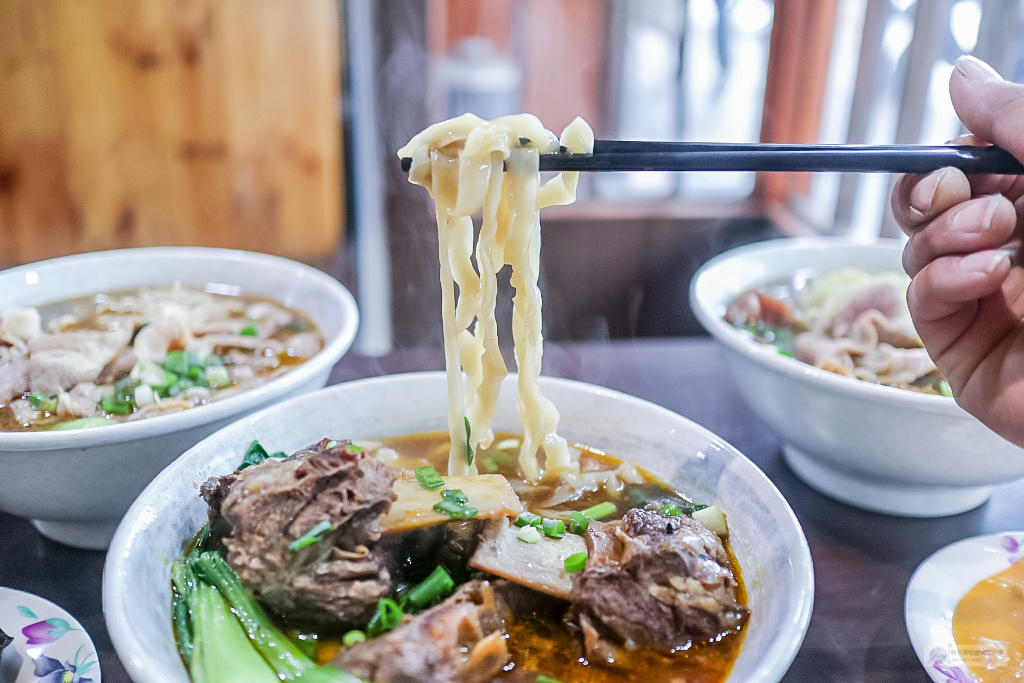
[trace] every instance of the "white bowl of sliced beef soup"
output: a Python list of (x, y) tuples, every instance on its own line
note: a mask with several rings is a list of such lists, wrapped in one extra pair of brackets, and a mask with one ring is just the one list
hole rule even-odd
[(29, 518), (45, 536), (79, 547), (105, 548), (123, 513), (151, 479), (185, 450), (226, 424), (270, 403), (324, 386), (334, 364), (351, 345), (359, 318), (352, 295), (333, 278), (311, 267), (282, 258), (248, 252), (198, 248), (149, 248), (85, 254), (31, 264), (0, 272), (0, 509)]
[[(570, 448), (555, 473), (542, 445), (536, 461), (526, 464), (515, 374), (502, 381), (490, 432), (468, 452), (460, 430), (454, 449), (445, 410), (450, 388), (443, 372), (388, 376), (338, 385), (269, 408), (216, 432), (175, 461), (149, 485), (122, 520), (107, 557), (103, 585), (104, 615), (117, 653), (136, 683), (175, 683), (228, 679), (218, 672), (231, 672), (234, 680), (427, 681), (467, 683), (561, 681), (779, 681), (802, 643), (812, 609), (813, 569), (803, 532), (786, 502), (764, 474), (734, 448), (696, 424), (659, 406), (596, 386), (542, 376), (538, 387), (561, 413), (560, 431)], [(450, 462), (469, 466), (449, 476)]]
[(861, 245), (837, 238), (773, 240), (738, 248), (709, 261), (694, 277), (690, 293), (691, 306), (704, 327), (720, 342), (738, 388), (755, 412), (783, 437), (785, 460), (802, 480), (827, 495), (862, 508), (896, 515), (928, 517), (956, 514), (984, 504), (996, 485), (1024, 477), (1024, 451), (995, 434), (957, 405), (915, 331), (905, 299), (910, 280), (902, 269), (902, 244), (892, 239)]

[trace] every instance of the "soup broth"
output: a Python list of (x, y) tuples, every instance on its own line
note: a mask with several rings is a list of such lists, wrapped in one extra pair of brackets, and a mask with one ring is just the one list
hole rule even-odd
[[(495, 681), (536, 681), (538, 673), (565, 683), (588, 683), (685, 681), (689, 683), (716, 683), (725, 679), (738, 654), (743, 632), (730, 634), (716, 641), (692, 643), (674, 652), (666, 653), (649, 648), (621, 649), (615, 664), (591, 663), (584, 657), (576, 634), (562, 622), (569, 603), (551, 599), (538, 603), (527, 618), (513, 619), (508, 628), (507, 643), (512, 659)], [(557, 494), (557, 485), (546, 484), (532, 485), (524, 479), (517, 465), (519, 436), (508, 433), (497, 433), (494, 446), (478, 453), (481, 472), (502, 474), (511, 482), (527, 510), (549, 516), (562, 512), (567, 517), (572, 510), (584, 510), (598, 503), (611, 502), (616, 508), (605, 520), (618, 519), (630, 509), (653, 503), (661, 505), (671, 501), (685, 510), (694, 503), (649, 473), (611, 456), (576, 445), (570, 448), (578, 458), (581, 472), (596, 475), (615, 473), (624, 467), (632, 471), (626, 476), (637, 483), (624, 483), (618, 491), (594, 490), (553, 505), (548, 502)], [(448, 433), (430, 433), (382, 439), (383, 446), (395, 452), (391, 467), (410, 472), (425, 465), (431, 465), (443, 471), (449, 452)], [(340, 639), (328, 636), (319, 638), (318, 661), (329, 662), (342, 646)], [(738, 583), (737, 596), (740, 603), (746, 605), (746, 596), (738, 565), (726, 539), (724, 544), (729, 555), (732, 571)]]

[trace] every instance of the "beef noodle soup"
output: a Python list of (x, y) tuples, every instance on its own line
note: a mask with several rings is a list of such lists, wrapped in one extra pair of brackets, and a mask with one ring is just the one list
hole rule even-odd
[(320, 351), (324, 339), (306, 316), (263, 297), (219, 294), (192, 287), (170, 286), (103, 293), (30, 308), (11, 308), (0, 312), (0, 431), (24, 431), (95, 427), (178, 412), (232, 396), (282, 375)]
[[(571, 123), (558, 139), (529, 114), (485, 121), (468, 114), (427, 128), (398, 153), (411, 158), (409, 180), (430, 190), (436, 207), (448, 397), (447, 433), (357, 443), (327, 438), (294, 454), (271, 456), (254, 441), (235, 472), (210, 478), (199, 490), (209, 507), (209, 523), (184, 556), (172, 562), (172, 618), (179, 648), (194, 681), (266, 681), (304, 679), (350, 683), (432, 683), (660, 681), (723, 681), (736, 657), (748, 613), (737, 567), (729, 552), (726, 515), (715, 506), (698, 505), (628, 462), (568, 444), (557, 432), (559, 411), (537, 386), (542, 362), (541, 304), (539, 287), (540, 207), (573, 201), (578, 174), (562, 173), (540, 186), (539, 154), (560, 150), (583, 155), (593, 150), (593, 133), (580, 118)], [(522, 435), (494, 434), (491, 424), (506, 367), (497, 343), (496, 272), (509, 263), (514, 297), (512, 323)], [(481, 214), (480, 236), (474, 248), (472, 214)]]
[(802, 271), (789, 278), (757, 287), (740, 295), (728, 307), (724, 320), (750, 334), (755, 341), (771, 346), (784, 355), (835, 373), (879, 384), (926, 393), (952, 396), (948, 383), (934, 365), (914, 327), (906, 301), (909, 278), (901, 272), (865, 272), (851, 267), (823, 273)]
[[(692, 683), (724, 680), (738, 652), (747, 613), (739, 571), (729, 548), (724, 517), (717, 508), (699, 505), (632, 464), (577, 446), (568, 449), (582, 479), (572, 487), (553, 479), (537, 485), (525, 480), (516, 462), (522, 437), (499, 433), (493, 446), (477, 454), (481, 475), (440, 477), (449, 452), (448, 434), (435, 433), (357, 443), (324, 440), (289, 457), (266, 457), (266, 450), (254, 442), (238, 472), (208, 480), (200, 489), (209, 505), (210, 524), (186, 556), (175, 561), (175, 629), (182, 654), (196, 681), (210, 675), (204, 615), (188, 612), (197, 586), (228, 573), (273, 616), (258, 628), (279, 629), (311, 660), (367, 681), (530, 681), (592, 682), (685, 680)], [(236, 653), (226, 650), (218, 656), (230, 660)]]

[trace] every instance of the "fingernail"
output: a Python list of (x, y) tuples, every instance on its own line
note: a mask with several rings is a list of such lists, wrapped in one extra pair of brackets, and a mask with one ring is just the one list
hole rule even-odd
[(959, 267), (963, 270), (971, 272), (984, 273), (991, 273), (999, 267), (1004, 262), (1009, 262), (1010, 254), (1004, 250), (999, 250), (994, 252), (990, 251), (980, 252), (974, 253), (964, 257), (960, 260)]
[(939, 184), (947, 172), (947, 169), (941, 169), (932, 173), (925, 177), (917, 183), (911, 192), (910, 201), (912, 207), (923, 213), (927, 213), (933, 203)]
[(1002, 77), (988, 64), (970, 55), (963, 55), (956, 62), (956, 70), (964, 77), (969, 80), (979, 82), (1002, 81)]
[(955, 230), (963, 233), (977, 233), (990, 229), (999, 201), (998, 196), (991, 196), (981, 201), (970, 202), (953, 215), (951, 227)]

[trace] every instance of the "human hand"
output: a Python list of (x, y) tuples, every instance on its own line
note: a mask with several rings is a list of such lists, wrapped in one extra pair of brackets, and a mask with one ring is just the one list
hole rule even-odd
[[(916, 328), (937, 367), (946, 376), (958, 403), (1002, 436), (1024, 447), (1024, 272), (1018, 259), (1024, 220), (1024, 175), (967, 175), (949, 167), (926, 176), (906, 175), (897, 183), (892, 196), (892, 208), (897, 221), (910, 237), (902, 261), (912, 279), (907, 299)], [(987, 65), (972, 57), (960, 57), (950, 79), (950, 97), (961, 120), (972, 135), (957, 141), (966, 144), (997, 144), (1024, 161), (1024, 85), (1004, 81)]]

